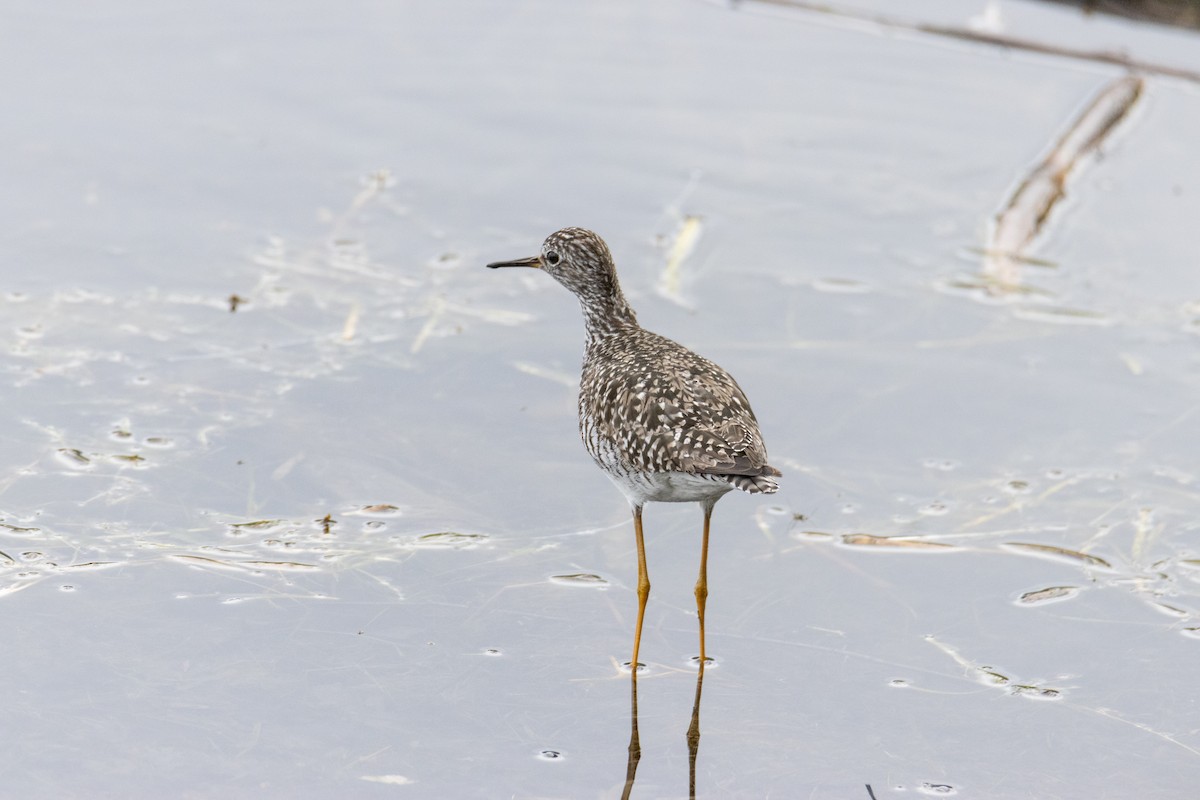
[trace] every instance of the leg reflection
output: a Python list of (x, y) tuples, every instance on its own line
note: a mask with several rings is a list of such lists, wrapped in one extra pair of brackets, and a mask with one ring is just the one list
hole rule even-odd
[(692, 715), (686, 738), (689, 752), (689, 797), (694, 800), (695, 796), (695, 770), (700, 738), (700, 729), (699, 716), (704, 673), (707, 659), (705, 635), (705, 615), (707, 594), (707, 561), (711, 515), (716, 500), (710, 500), (703, 504), (704, 515), (700, 567), (695, 590), (699, 628), (699, 644), (700, 648), (697, 680)]
[(696, 794), (696, 764), (700, 738), (700, 707), (705, 664), (702, 658), (699, 665), (692, 715), (687, 734), (687, 739), (689, 754), (689, 799), (694, 800)]
[(626, 779), (622, 796), (622, 800), (626, 800), (630, 797), (635, 778), (637, 768), (641, 754), (638, 727), (637, 692), (637, 673), (635, 668), (631, 675), (631, 735), (628, 750), (627, 770)]

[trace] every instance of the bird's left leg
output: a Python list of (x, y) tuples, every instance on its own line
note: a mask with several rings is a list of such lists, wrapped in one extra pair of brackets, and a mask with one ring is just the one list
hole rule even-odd
[(695, 594), (699, 623), (700, 667), (702, 671), (706, 660), (705, 631), (705, 611), (708, 592), (707, 587), (707, 573), (706, 568), (708, 552), (711, 515), (716, 500), (703, 501), (704, 517), (700, 564), (698, 579), (695, 586)]

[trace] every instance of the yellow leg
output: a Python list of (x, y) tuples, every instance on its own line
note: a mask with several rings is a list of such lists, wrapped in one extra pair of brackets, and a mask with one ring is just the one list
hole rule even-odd
[(701, 672), (706, 662), (705, 629), (705, 609), (708, 592), (707, 587), (707, 575), (706, 568), (708, 552), (711, 514), (715, 503), (707, 501), (704, 505), (704, 518), (699, 575), (695, 587), (695, 594), (699, 624), (700, 662)]
[(642, 522), (642, 505), (637, 505), (632, 508), (636, 539), (638, 566), (638, 582), (637, 586), (638, 604), (633, 652), (631, 663), (631, 669), (635, 674), (639, 664), (638, 660), (644, 615), (650, 589), (650, 584), (646, 561)]

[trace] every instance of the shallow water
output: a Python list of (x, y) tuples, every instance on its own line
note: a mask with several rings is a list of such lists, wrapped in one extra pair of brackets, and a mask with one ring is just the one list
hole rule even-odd
[[(1200, 170), (1192, 157), (1200, 94), (1188, 82), (1151, 76), (1135, 113), (1070, 185), (1014, 295), (989, 295), (977, 275), (986, 225), (1023, 173), (1118, 68), (941, 39), (751, 2), (734, 8), (684, 1), (575, 9), (553, 3), (255, 8), (10, 6), (0, 30), (9, 70), (6, 220), (0, 392), (10, 416), (0, 467), (0, 596), (10, 717), (0, 737), (11, 796), (216, 796), (611, 797), (625, 784), (635, 563), (627, 508), (577, 442), (574, 391), (583, 331), (573, 298), (542, 274), (484, 271), (484, 262), (532, 254), (553, 228), (586, 224), (607, 238), (641, 321), (725, 365), (747, 389), (784, 482), (773, 498), (731, 496), (717, 506), (709, 565), (708, 646), (696, 780), (698, 797), (917, 797), (1186, 797), (1200, 777), (1193, 666), (1200, 641), (1199, 298), (1193, 222), (1200, 214)], [(658, 505), (646, 513), (652, 594), (642, 643), (636, 797), (686, 796), (696, 637), (692, 590), (699, 550), (699, 509)], [(1003, 2), (1014, 33), (1053, 24), (1065, 41), (1182, 61), (1180, 32)], [(680, 229), (698, 238), (675, 272), (666, 269)], [(908, 12), (945, 23), (947, 4), (921, 3)]]

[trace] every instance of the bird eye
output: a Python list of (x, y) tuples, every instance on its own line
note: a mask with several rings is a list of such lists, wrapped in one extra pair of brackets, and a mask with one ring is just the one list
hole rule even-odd
[(556, 266), (560, 262), (561, 258), (559, 254), (555, 251), (548, 251), (545, 255), (546, 262), (551, 266)]

